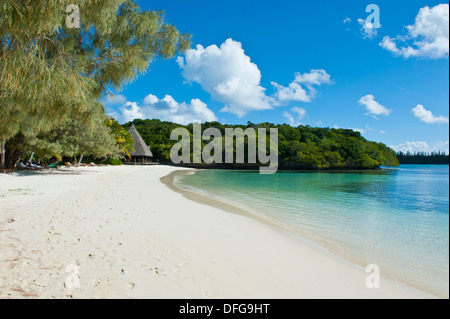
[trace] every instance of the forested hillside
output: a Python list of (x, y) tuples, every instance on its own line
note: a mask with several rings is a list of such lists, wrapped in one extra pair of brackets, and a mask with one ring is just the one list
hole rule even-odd
[(398, 159), (401, 164), (445, 164), (449, 165), (449, 156), (443, 152), (434, 152), (430, 153), (420, 152), (411, 153), (409, 152), (405, 153), (400, 151), (397, 155)]
[[(245, 129), (252, 126), (257, 132), (257, 128), (278, 128), (279, 136), (279, 160), (281, 169), (372, 169), (381, 166), (399, 166), (395, 152), (384, 144), (368, 141), (358, 132), (352, 130), (342, 129), (318, 128), (307, 126), (292, 127), (288, 125), (275, 125), (270, 123), (254, 124), (250, 122), (246, 125), (226, 125), (216, 122), (210, 122), (202, 125), (202, 131), (210, 127), (218, 128), (224, 137), (226, 127)], [(157, 161), (164, 162), (170, 162), (170, 149), (178, 141), (170, 141), (170, 132), (177, 127), (184, 127), (193, 133), (193, 125), (182, 126), (174, 123), (157, 120), (135, 120), (124, 125), (127, 129), (133, 124), (150, 147)], [(213, 167), (228, 168), (242, 168), (246, 165), (230, 164), (217, 164)], [(203, 145), (208, 144), (210, 141), (203, 141)], [(195, 166), (200, 167), (208, 166), (203, 164)]]

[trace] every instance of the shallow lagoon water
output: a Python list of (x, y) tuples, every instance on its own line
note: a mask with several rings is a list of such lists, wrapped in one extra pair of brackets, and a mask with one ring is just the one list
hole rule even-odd
[(379, 266), (382, 274), (386, 277), (398, 280), (443, 297), (448, 297), (449, 285), (449, 165), (403, 165), (399, 168), (370, 171), (316, 171), (306, 172), (280, 171), (272, 175), (262, 175), (255, 171), (213, 170), (203, 170), (191, 175), (184, 176), (177, 182), (180, 186), (191, 189), (216, 198), (234, 202), (260, 213), (285, 226), (286, 230), (302, 235), (325, 246), (335, 253), (349, 260), (362, 265), (375, 264)]

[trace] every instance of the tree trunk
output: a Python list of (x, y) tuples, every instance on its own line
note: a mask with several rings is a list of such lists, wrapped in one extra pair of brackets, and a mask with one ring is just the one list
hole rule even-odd
[(82, 153), (78, 162), (78, 166), (80, 166), (84, 156), (84, 152), (83, 155)]
[(33, 151), (28, 162), (29, 162), (31, 165), (34, 157), (34, 153)]
[(5, 148), (6, 140), (2, 138), (0, 142), (0, 169), (5, 169), (6, 167), (6, 152)]
[(13, 169), (16, 163), (20, 157), (24, 156), (24, 152), (20, 150), (21, 147), (25, 141), (24, 137), (17, 137), (19, 138), (15, 138), (12, 140), (13, 146), (11, 145), (8, 146), (7, 152), (5, 152), (5, 163), (6, 169)]

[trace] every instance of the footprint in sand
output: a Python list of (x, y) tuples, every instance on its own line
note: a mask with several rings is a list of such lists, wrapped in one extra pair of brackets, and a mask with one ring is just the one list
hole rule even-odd
[(154, 272), (152, 273), (154, 273), (159, 276), (163, 276), (166, 277), (167, 275), (163, 273), (164, 271), (164, 269), (161, 269), (157, 267), (152, 267), (154, 268), (148, 268)]

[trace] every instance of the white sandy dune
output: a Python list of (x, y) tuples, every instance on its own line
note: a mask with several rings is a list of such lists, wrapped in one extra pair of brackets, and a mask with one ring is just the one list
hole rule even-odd
[[(367, 289), (365, 283), (367, 274), (363, 268), (339, 259), (322, 249), (253, 219), (189, 200), (160, 182), (160, 178), (177, 169), (160, 165), (148, 167), (102, 167), (78, 168), (0, 175), (0, 298), (409, 298), (428, 298), (433, 296), (404, 285), (382, 279), (380, 289)], [(65, 284), (68, 277), (77, 276), (72, 269), (79, 269), (79, 289)]]

